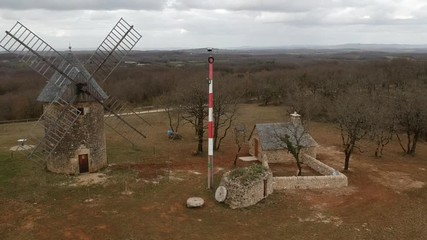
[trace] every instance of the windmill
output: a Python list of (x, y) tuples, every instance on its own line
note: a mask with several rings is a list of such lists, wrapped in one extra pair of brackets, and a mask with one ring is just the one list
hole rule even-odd
[[(48, 80), (46, 85), (36, 100), (43, 102), (43, 114), (35, 124), (27, 137), (27, 144), (35, 147), (25, 150), (27, 157), (47, 167), (49, 171), (60, 173), (75, 174), (83, 172), (95, 172), (107, 165), (106, 143), (104, 129), (104, 124), (110, 127), (117, 133), (134, 145), (138, 145), (145, 136), (140, 128), (149, 124), (123, 102), (107, 94), (100, 86), (110, 75), (141, 38), (140, 34), (129, 24), (122, 17), (105, 38), (93, 54), (85, 64), (81, 63), (71, 51), (65, 54), (61, 54), (18, 21), (0, 41), (0, 46), (7, 51), (16, 55), (20, 61), (25, 63)], [(35, 134), (40, 127), (44, 129), (43, 134)]]

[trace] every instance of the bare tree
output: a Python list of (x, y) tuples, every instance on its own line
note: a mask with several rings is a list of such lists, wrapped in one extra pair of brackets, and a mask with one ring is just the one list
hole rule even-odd
[(350, 158), (355, 148), (359, 148), (357, 144), (362, 139), (366, 136), (369, 131), (369, 124), (368, 107), (369, 101), (367, 101), (367, 97), (362, 94), (364, 93), (356, 92), (356, 90), (352, 96), (346, 93), (339, 95), (335, 103), (334, 115), (330, 117), (332, 117), (338, 124), (340, 130), (343, 147), (343, 151), (345, 155), (344, 164), (344, 170), (348, 170), (349, 166)]
[[(397, 107), (396, 110), (396, 119), (398, 123), (398, 130), (396, 134), (399, 143), (404, 153), (412, 155), (415, 155), (417, 145), (418, 141), (422, 136), (426, 129), (427, 123), (427, 108), (425, 103), (427, 100), (427, 96), (423, 92), (412, 90), (413, 91), (399, 92), (396, 94), (395, 103)], [(404, 144), (404, 140), (399, 136), (403, 132), (406, 136), (406, 144)]]
[(401, 90), (405, 90), (409, 89), (416, 78), (417, 77), (418, 69), (421, 69), (414, 61), (403, 58), (394, 59), (386, 64), (384, 70), (389, 83), (393, 88)]
[(289, 123), (281, 124), (277, 124), (277, 125), (274, 131), (275, 133), (275, 137), (279, 143), (282, 147), (286, 148), (288, 152), (292, 155), (295, 160), (298, 170), (297, 176), (302, 176), (302, 163), (300, 154), (303, 148), (307, 147), (308, 139), (311, 139), (307, 129), (303, 124), (300, 119), (300, 115), (296, 115), (298, 116)]
[(370, 123), (370, 130), (369, 134), (370, 139), (374, 141), (376, 145), (374, 156), (379, 158), (382, 157), (384, 148), (392, 139), (393, 134), (396, 132), (396, 123), (393, 112), (392, 105), (388, 96), (383, 96), (380, 95), (371, 97), (371, 108), (369, 117)]
[[(229, 94), (228, 95), (221, 92), (217, 91), (218, 92), (215, 96), (214, 106), (213, 111), (213, 115), (214, 147), (215, 150), (219, 150), (221, 145), (222, 140), (226, 137), (228, 131), (231, 127), (233, 122), (236, 118), (236, 112), (237, 108), (238, 98), (235, 97)], [(219, 133), (221, 129), (223, 129), (221, 137)]]
[(272, 76), (270, 76), (263, 74), (261, 79), (257, 79), (257, 85), (258, 97), (260, 101), (261, 99), (261, 106), (266, 106), (271, 103), (275, 101), (276, 103), (280, 103), (280, 99), (282, 91), (281, 82), (281, 80)]
[(286, 145), (289, 152), (290, 153), (291, 153), (296, 161), (297, 166), (298, 170), (297, 176), (301, 176), (302, 174), (302, 170), (301, 163), (299, 155), (300, 155), (301, 147), (301, 146), (296, 143), (295, 144), (295, 145), (291, 142), (290, 137), (289, 135), (285, 135), (285, 136), (282, 140)]
[(173, 93), (167, 93), (169, 94), (164, 94), (157, 98), (157, 102), (165, 111), (168, 117), (169, 123), (169, 129), (171, 129), (176, 135), (178, 132), (179, 128), (181, 124), (182, 116), (183, 108), (182, 110), (182, 105), (179, 98), (178, 98), (177, 94)]
[(190, 86), (182, 91), (181, 95), (182, 111), (182, 116), (183, 120), (190, 124), (194, 127), (195, 131), (198, 141), (197, 149), (197, 153), (203, 152), (203, 139), (205, 128), (204, 121), (208, 114), (207, 101), (207, 86), (203, 85), (196, 81)]
[(266, 85), (259, 89), (259, 96), (261, 101), (261, 105), (264, 106), (266, 106), (279, 96), (278, 95), (277, 91), (275, 91), (275, 87), (271, 85)]
[(305, 120), (309, 121), (315, 116), (320, 115), (322, 110), (318, 96), (312, 92), (313, 91), (308, 89), (299, 87), (300, 86), (293, 84), (295, 85), (290, 85), (286, 95), (286, 104), (288, 108), (288, 113), (297, 112), (304, 116), (303, 123)]

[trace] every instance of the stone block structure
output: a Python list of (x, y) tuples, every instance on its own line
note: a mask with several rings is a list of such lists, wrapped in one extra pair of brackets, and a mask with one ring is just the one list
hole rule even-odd
[[(63, 65), (70, 64), (73, 66), (73, 71), (78, 72), (74, 80), (79, 83), (72, 87), (59, 87), (56, 82), (61, 78), (60, 72), (55, 72), (37, 98), (38, 101), (43, 103), (44, 111), (50, 114), (43, 114), (46, 116), (61, 116), (64, 106), (59, 105), (56, 101), (59, 96), (63, 99), (73, 99), (72, 106), (80, 112), (75, 122), (71, 123), (68, 119), (58, 117), (56, 121), (61, 122), (70, 127), (58, 144), (48, 156), (46, 160), (46, 164), (47, 170), (57, 173), (73, 174), (77, 174), (85, 172), (95, 172), (102, 168), (107, 166), (106, 142), (104, 128), (104, 106), (91, 95), (84, 91), (85, 88), (89, 88), (101, 99), (106, 100), (108, 96), (91, 76), (91, 75), (71, 51), (65, 57), (68, 61), (62, 63)], [(50, 118), (43, 119), (47, 133), (50, 126), (54, 124)], [(59, 138), (62, 133), (57, 134), (50, 132), (55, 138)]]
[[(96, 102), (78, 102), (73, 105), (82, 112), (69, 131), (65, 135), (60, 144), (56, 147), (54, 151), (47, 159), (47, 169), (52, 172), (70, 174), (77, 174), (85, 172), (95, 172), (102, 168), (107, 166), (106, 142), (104, 130), (104, 110), (102, 105)], [(53, 110), (52, 105), (44, 110)]]
[(271, 171), (266, 169), (259, 178), (257, 178), (252, 181), (246, 183), (235, 179), (231, 175), (231, 171), (225, 173), (221, 179), (220, 186), (224, 186), (227, 190), (227, 195), (225, 201), (232, 209), (248, 207), (255, 204), (265, 198), (273, 192), (273, 180)]
[(262, 162), (277, 163), (285, 163), (294, 161), (293, 156), (289, 153), (286, 145), (283, 139), (287, 136), (292, 143), (296, 144), (297, 140), (295, 138), (297, 137), (300, 145), (302, 145), (301, 154), (306, 154), (315, 158), (318, 144), (304, 129), (300, 122), (299, 115), (295, 113), (291, 115), (291, 122), (285, 123), (274, 123), (256, 124), (251, 133), (249, 139), (249, 153), (260, 161)]
[(272, 176), (272, 186), (274, 190), (295, 189), (333, 188), (345, 187), (349, 184), (346, 176), (316, 159), (317, 150), (318, 144), (305, 130), (301, 122), (300, 115), (295, 112), (291, 116), (291, 121), (286, 123), (276, 123), (256, 124), (251, 133), (249, 139), (249, 153), (261, 162), (263, 166), (269, 169), (268, 163), (294, 163), (295, 159), (289, 152), (287, 146), (301, 146), (300, 159), (306, 166), (321, 174), (323, 176), (291, 176), (287, 177), (277, 176)]

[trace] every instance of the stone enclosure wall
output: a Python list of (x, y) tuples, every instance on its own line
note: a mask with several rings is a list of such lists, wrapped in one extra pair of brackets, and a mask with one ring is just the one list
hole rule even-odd
[(275, 190), (294, 189), (306, 189), (329, 188), (336, 188), (348, 186), (348, 180), (346, 176), (325, 164), (314, 158), (306, 154), (303, 154), (302, 157), (303, 162), (309, 167), (323, 175), (324, 176), (302, 176), (280, 177), (273, 177), (273, 187)]

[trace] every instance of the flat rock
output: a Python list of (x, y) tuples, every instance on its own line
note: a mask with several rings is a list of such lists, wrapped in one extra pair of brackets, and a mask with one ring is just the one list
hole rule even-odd
[(202, 198), (198, 197), (191, 197), (187, 199), (187, 207), (190, 208), (198, 208), (203, 206), (204, 204), (204, 200)]
[(245, 156), (243, 157), (239, 157), (239, 160), (247, 162), (255, 161), (259, 161), (258, 160), (256, 157), (252, 156)]
[(34, 148), (34, 145), (17, 145), (12, 147), (11, 146), (10, 151), (22, 151), (32, 149)]

